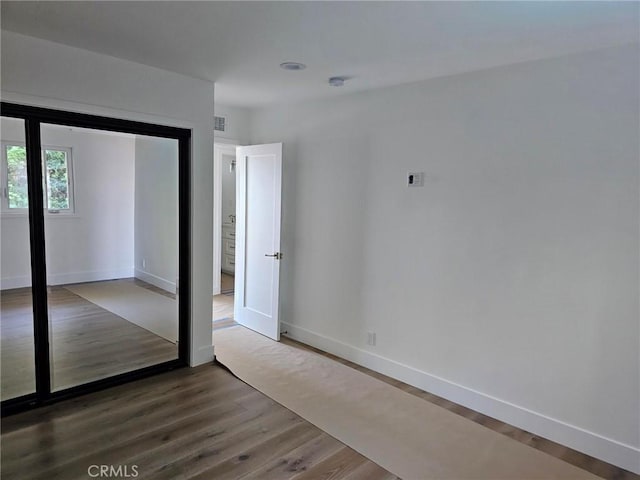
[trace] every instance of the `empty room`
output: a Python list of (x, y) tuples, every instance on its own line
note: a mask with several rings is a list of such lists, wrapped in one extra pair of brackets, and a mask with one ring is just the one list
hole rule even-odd
[(640, 2), (113, 2), (1, 2), (1, 173), (0, 248), (1, 467), (3, 479), (147, 478), (152, 479), (390, 479), (421, 480), (640, 479)]

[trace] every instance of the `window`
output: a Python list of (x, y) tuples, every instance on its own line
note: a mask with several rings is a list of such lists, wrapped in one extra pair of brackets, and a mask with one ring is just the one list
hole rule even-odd
[(71, 206), (70, 191), (70, 171), (69, 167), (70, 161), (70, 150), (64, 149), (53, 149), (45, 148), (43, 152), (44, 161), (43, 170), (43, 176), (45, 177), (47, 208), (51, 211), (70, 210)]
[(26, 148), (22, 145), (5, 145), (3, 149), (7, 175), (6, 189), (4, 195), (6, 197), (9, 209), (24, 209), (28, 208), (28, 197), (26, 155)]
[[(43, 188), (45, 195), (45, 206), (49, 214), (68, 213), (73, 213), (73, 194), (71, 154), (71, 149), (56, 147), (44, 147), (42, 151), (43, 167)], [(2, 143), (3, 165), (3, 195), (2, 210), (6, 212), (19, 213), (26, 213), (28, 206), (28, 195), (26, 157), (26, 149), (24, 144), (16, 143)]]

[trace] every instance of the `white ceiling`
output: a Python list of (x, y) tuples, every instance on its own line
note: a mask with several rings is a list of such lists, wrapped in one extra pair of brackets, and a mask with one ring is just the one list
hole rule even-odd
[[(2, 28), (13, 31), (115, 56), (195, 77), (216, 82), (216, 100), (222, 104), (252, 107), (278, 102), (324, 97), (525, 61), (638, 42), (640, 7), (638, 2), (178, 2), (19, 2), (1, 1)], [(309, 65), (303, 72), (287, 72), (278, 67), (283, 61), (298, 61)], [(327, 78), (336, 74), (352, 77), (343, 88), (328, 87)]]

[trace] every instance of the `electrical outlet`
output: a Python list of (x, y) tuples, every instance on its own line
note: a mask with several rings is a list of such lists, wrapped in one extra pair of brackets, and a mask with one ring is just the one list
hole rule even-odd
[(367, 332), (367, 344), (373, 346), (377, 345), (376, 344), (376, 333), (374, 332)]
[(146, 268), (146, 259), (142, 259), (142, 268)]
[(424, 172), (411, 172), (407, 174), (407, 186), (412, 187), (420, 187), (424, 186)]

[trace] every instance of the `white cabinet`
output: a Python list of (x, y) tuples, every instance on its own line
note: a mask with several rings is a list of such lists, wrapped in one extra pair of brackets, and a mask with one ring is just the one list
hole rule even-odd
[(222, 231), (222, 271), (230, 274), (234, 274), (235, 270), (235, 234), (236, 236), (235, 228), (235, 224), (223, 224)]

